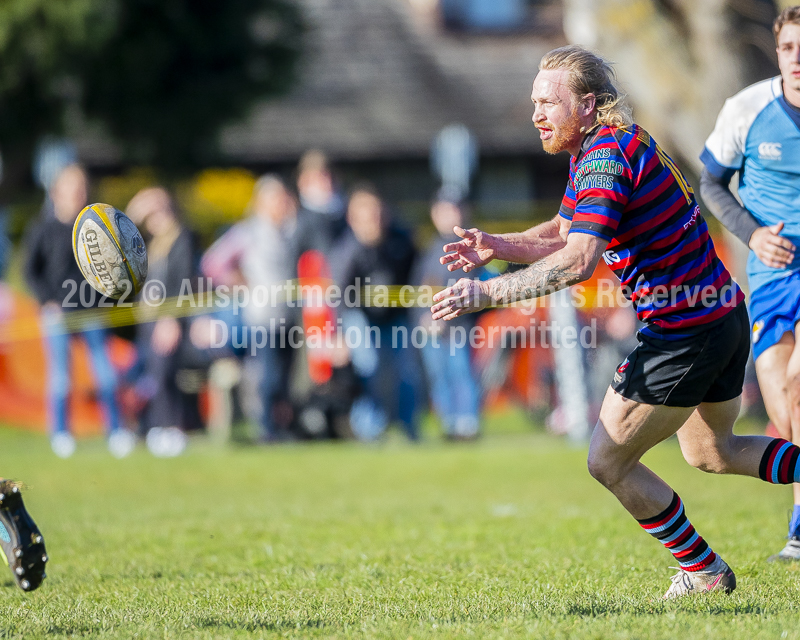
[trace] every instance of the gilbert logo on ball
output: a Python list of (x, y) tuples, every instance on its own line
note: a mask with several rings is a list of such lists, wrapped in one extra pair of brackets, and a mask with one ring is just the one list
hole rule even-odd
[(114, 299), (135, 295), (143, 286), (147, 273), (147, 253), (142, 236), (132, 221), (122, 212), (107, 204), (95, 203), (83, 209), (76, 219), (73, 230), (73, 249), (76, 260), (86, 280), (100, 293)]

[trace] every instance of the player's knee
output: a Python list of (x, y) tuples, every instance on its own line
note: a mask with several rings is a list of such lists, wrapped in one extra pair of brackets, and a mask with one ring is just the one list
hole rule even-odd
[(590, 453), (587, 460), (587, 466), (590, 476), (602, 484), (604, 484), (603, 479), (605, 472), (605, 465)]
[(723, 459), (712, 456), (700, 457), (686, 460), (694, 467), (703, 472), (715, 474), (723, 474), (727, 472), (728, 466)]
[(610, 488), (617, 484), (621, 480), (624, 475), (623, 466), (615, 463), (612, 457), (590, 450), (587, 462), (588, 471), (592, 477), (605, 487)]
[(800, 405), (800, 372), (796, 372), (787, 374), (785, 392), (789, 399), (790, 403), (794, 406)]
[(727, 473), (730, 466), (728, 462), (729, 457), (725, 453), (725, 447), (715, 447), (706, 446), (690, 449), (684, 449), (682, 452), (685, 459), (691, 466), (706, 473), (721, 474)]

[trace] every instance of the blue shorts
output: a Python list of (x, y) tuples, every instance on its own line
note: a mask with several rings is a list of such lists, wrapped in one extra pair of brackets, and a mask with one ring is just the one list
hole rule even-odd
[(749, 307), (752, 321), (751, 330), (754, 358), (756, 359), (770, 347), (778, 343), (784, 334), (788, 332), (794, 333), (796, 323), (800, 321), (800, 272), (795, 272), (787, 277), (769, 282), (751, 293)]

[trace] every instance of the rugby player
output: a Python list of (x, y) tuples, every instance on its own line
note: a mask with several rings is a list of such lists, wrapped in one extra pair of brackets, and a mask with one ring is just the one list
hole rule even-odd
[(45, 576), (45, 565), (48, 559), (41, 533), (25, 508), (18, 484), (8, 480), (0, 479), (0, 555), (7, 563), (18, 586), (25, 591), (32, 591), (39, 587)]
[[(714, 215), (735, 235), (751, 249), (747, 264), (750, 298), (753, 349), (757, 374), (768, 415), (782, 437), (800, 445), (800, 354), (794, 330), (800, 319), (800, 261), (796, 256), (800, 233), (800, 5), (784, 9), (773, 26), (781, 75), (752, 85), (726, 101), (701, 156), (704, 166), (700, 184), (702, 198)], [(800, 484), (794, 484), (794, 507), (790, 518), (788, 541), (783, 549), (768, 560), (800, 560)], [(729, 189), (730, 179), (739, 172), (739, 195), (744, 206), (740, 205)]]
[(705, 472), (747, 475), (777, 484), (788, 484), (800, 478), (800, 448), (787, 441), (763, 436), (734, 436), (732, 428), (739, 411), (744, 371), (749, 354), (749, 322), (743, 294), (717, 256), (692, 191), (681, 172), (645, 130), (632, 122), (630, 112), (614, 83), (613, 68), (601, 58), (579, 46), (570, 46), (553, 50), (542, 59), (533, 85), (534, 121), (546, 152), (568, 151), (572, 155), (569, 182), (558, 214), (551, 220), (521, 233), (500, 235), (456, 228), (460, 241), (445, 245), (442, 263), (467, 272), (496, 258), (531, 265), (527, 268), (482, 282), (463, 278), (433, 297), (432, 318), (449, 320), (486, 307), (544, 295), (588, 279), (601, 257), (621, 280), (623, 290), (645, 325), (638, 334), (639, 344), (616, 370), (591, 439), (588, 460), (589, 473), (609, 489), (645, 530), (660, 541), (676, 558), (680, 567), (665, 595), (666, 599), (709, 591), (731, 592), (737, 584), (733, 571), (692, 526), (680, 498), (666, 483), (639, 461), (646, 451), (675, 433), (686, 461)]

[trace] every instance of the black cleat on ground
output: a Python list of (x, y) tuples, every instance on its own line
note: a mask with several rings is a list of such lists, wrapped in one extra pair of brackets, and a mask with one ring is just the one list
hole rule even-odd
[(19, 487), (13, 482), (6, 480), (0, 480), (0, 554), (6, 561), (18, 586), (25, 592), (37, 589), (45, 577), (45, 565), (48, 559), (43, 538), (36, 525), (25, 509)]

